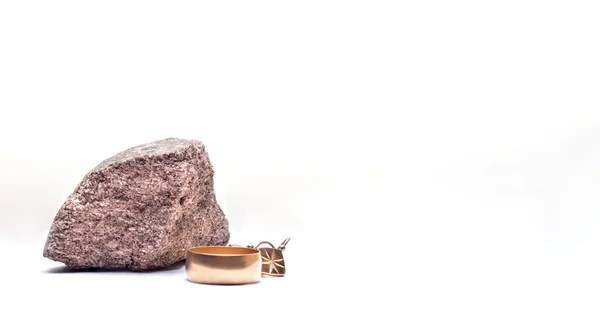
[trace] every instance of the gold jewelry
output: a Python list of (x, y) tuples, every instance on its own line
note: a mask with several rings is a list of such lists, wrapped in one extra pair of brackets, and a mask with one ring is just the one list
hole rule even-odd
[[(277, 248), (271, 243), (267, 241), (262, 241), (257, 246), (249, 245), (245, 247), (237, 245), (219, 246), (202, 246), (189, 248), (186, 252), (186, 259), (185, 264), (187, 277), (189, 281), (206, 284), (219, 284), (223, 285), (244, 284), (256, 283), (260, 281), (262, 276), (275, 277), (283, 277), (285, 274), (285, 265), (283, 253), (290, 238), (286, 238)], [(267, 244), (270, 247), (260, 247)]]
[[(269, 242), (264, 241), (260, 243), (256, 246), (259, 250), (261, 254), (262, 264), (262, 274), (266, 276), (281, 277), (285, 276), (285, 264), (284, 260), (283, 253), (288, 242), (289, 242), (290, 238), (288, 238), (277, 248), (275, 248), (274, 245)], [(258, 248), (263, 244), (271, 245), (270, 247), (264, 248)]]
[[(261, 241), (257, 246), (249, 245), (245, 247), (252, 249), (257, 249), (260, 251), (262, 262), (262, 266), (261, 273), (263, 276), (274, 277), (281, 277), (285, 276), (285, 264), (283, 254), (287, 244), (291, 238), (287, 237), (277, 248), (271, 243), (267, 241)], [(271, 247), (259, 247), (262, 245), (268, 245)], [(232, 246), (238, 246), (236, 245), (229, 245)]]
[(238, 284), (247, 284), (260, 282), (261, 276), (261, 253), (258, 249), (228, 246), (205, 246), (203, 247), (194, 247), (187, 250), (186, 255), (186, 272), (188, 280), (198, 283), (209, 284), (223, 284), (227, 285)]

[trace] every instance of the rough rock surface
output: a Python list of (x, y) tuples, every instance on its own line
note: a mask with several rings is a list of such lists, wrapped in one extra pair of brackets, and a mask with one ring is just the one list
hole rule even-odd
[(127, 149), (104, 161), (86, 175), (60, 208), (51, 226), (43, 252), (43, 256), (75, 269), (91, 268), (114, 269), (127, 269), (133, 271), (141, 271), (162, 268), (185, 258), (185, 251), (188, 247), (203, 245), (227, 245), (230, 236), (228, 221), (216, 200), (213, 184), (213, 168), (203, 144), (195, 140), (168, 138)]

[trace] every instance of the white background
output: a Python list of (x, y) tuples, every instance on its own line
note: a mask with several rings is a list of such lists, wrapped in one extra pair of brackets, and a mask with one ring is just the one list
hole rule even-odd
[[(0, 1), (0, 221), (2, 313), (27, 308), (67, 312), (153, 309), (274, 311), (357, 308), (362, 310), (406, 312), (598, 312), (600, 285), (600, 101), (600, 8), (595, 1), (224, 1), (21, 1)], [(250, 286), (220, 288), (187, 283), (181, 265), (158, 273), (91, 272), (63, 274), (61, 265), (42, 258), (44, 239), (58, 208), (87, 171), (106, 158), (130, 146), (168, 137), (192, 138), (205, 142), (215, 167), (218, 197), (231, 223), (232, 242), (242, 244), (292, 237), (286, 255), (289, 276)]]

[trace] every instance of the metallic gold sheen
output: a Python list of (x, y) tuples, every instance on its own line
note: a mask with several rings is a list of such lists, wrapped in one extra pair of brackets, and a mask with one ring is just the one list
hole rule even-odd
[(205, 284), (245, 284), (256, 283), (261, 280), (261, 272), (262, 266), (261, 253), (258, 249), (228, 246), (207, 246), (203, 247), (194, 247), (187, 250), (186, 255), (186, 269), (187, 279), (193, 282)]
[[(285, 277), (285, 264), (283, 255), (283, 251), (286, 249), (286, 245), (289, 243), (290, 239), (288, 236), (277, 248), (270, 242), (266, 241), (261, 242), (257, 245), (247, 245), (246, 248), (253, 249), (257, 249), (261, 252), (262, 266), (261, 272), (262, 276), (273, 277)], [(241, 247), (243, 246), (237, 245), (228, 245), (231, 247)], [(259, 247), (262, 245), (267, 245), (271, 247)]]
[(265, 276), (283, 277), (285, 274), (285, 264), (282, 252), (282, 250), (273, 248), (258, 248), (261, 253), (262, 263), (262, 274)]

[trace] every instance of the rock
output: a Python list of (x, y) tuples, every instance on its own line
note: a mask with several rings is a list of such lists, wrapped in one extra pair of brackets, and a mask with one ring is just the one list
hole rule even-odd
[(162, 268), (184, 259), (186, 249), (192, 246), (207, 245), (226, 245), (230, 237), (228, 221), (216, 200), (213, 184), (214, 171), (204, 146), (200, 141), (168, 138), (127, 149), (104, 161), (86, 175), (58, 211), (51, 226), (43, 252), (44, 257), (60, 262), (73, 269), (95, 268), (106, 269), (125, 269), (133, 271), (142, 271)]

